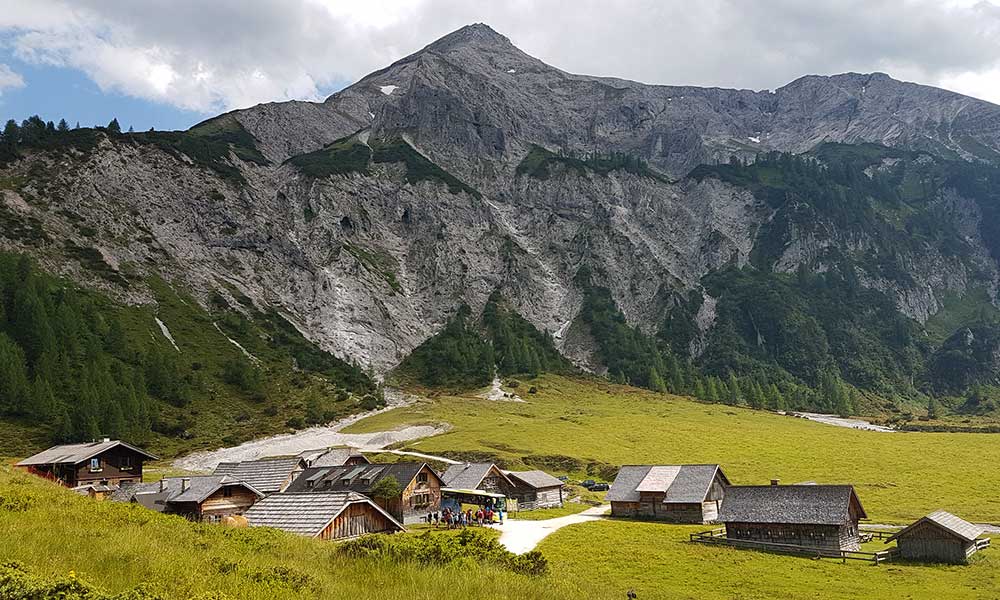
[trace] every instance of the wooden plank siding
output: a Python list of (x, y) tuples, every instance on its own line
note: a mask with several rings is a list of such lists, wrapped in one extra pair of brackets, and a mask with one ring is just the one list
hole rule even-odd
[(517, 506), (518, 510), (531, 510), (545, 508), (562, 507), (563, 503), (562, 486), (554, 486), (549, 488), (531, 489), (518, 489), (512, 493), (511, 498), (517, 501)]
[(731, 539), (755, 541), (776, 544), (783, 544), (834, 550), (860, 550), (860, 539), (856, 524), (838, 525), (762, 523), (726, 523), (726, 536)]
[(967, 562), (969, 557), (977, 551), (978, 547), (975, 540), (967, 541), (949, 533), (934, 524), (925, 522), (915, 526), (904, 535), (895, 540), (903, 559), (927, 562), (941, 562), (959, 564)]
[(143, 458), (125, 447), (117, 446), (106, 451), (96, 456), (100, 465), (97, 470), (92, 470), (90, 461), (88, 460), (69, 468), (59, 465), (61, 472), (56, 474), (57, 478), (65, 477), (66, 486), (72, 487), (88, 483), (94, 483), (106, 480), (109, 484), (116, 485), (123, 483), (138, 483), (142, 481)]
[(198, 508), (198, 515), (202, 521), (221, 521), (222, 517), (241, 515), (258, 501), (258, 496), (242, 486), (225, 486), (204, 500)]
[(388, 532), (397, 530), (395, 525), (380, 512), (367, 503), (353, 503), (344, 509), (317, 537), (324, 540), (336, 540), (356, 537), (367, 534)]
[(402, 491), (399, 497), (387, 500), (375, 499), (378, 504), (395, 518), (405, 525), (425, 522), (428, 514), (440, 511), (442, 495), (440, 478), (425, 464)]

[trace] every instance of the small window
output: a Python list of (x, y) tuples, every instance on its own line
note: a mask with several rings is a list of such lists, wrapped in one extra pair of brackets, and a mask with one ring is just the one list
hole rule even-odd
[(101, 471), (101, 462), (99, 457), (95, 457), (90, 459), (90, 471)]
[(131, 470), (133, 467), (133, 462), (131, 456), (126, 455), (121, 457), (120, 462), (120, 468), (123, 470)]
[(425, 472), (420, 472), (417, 476), (417, 482), (420, 483), (427, 483), (428, 481), (428, 474)]
[(233, 492), (232, 488), (227, 486), (223, 488), (223, 497), (227, 498), (231, 498), (233, 494)]

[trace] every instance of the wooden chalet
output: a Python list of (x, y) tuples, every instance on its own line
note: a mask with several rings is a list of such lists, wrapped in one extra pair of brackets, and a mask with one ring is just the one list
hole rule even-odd
[(606, 495), (606, 501), (610, 501), (612, 517), (646, 518), (670, 522), (699, 524), (713, 522), (718, 519), (719, 509), (730, 483), (718, 464), (701, 465), (627, 465), (622, 467)]
[(983, 533), (984, 529), (944, 511), (936, 511), (916, 521), (887, 539), (886, 543), (895, 541), (901, 557), (908, 560), (924, 562), (935, 562), (959, 564), (967, 562), (970, 556), (979, 550), (989, 545), (989, 539), (978, 539)]
[(112, 501), (133, 502), (155, 511), (180, 515), (194, 521), (219, 522), (225, 517), (242, 515), (265, 495), (247, 483), (225, 475), (199, 476), (165, 478), (158, 482), (130, 485), (122, 487), (111, 496)]
[(503, 471), (514, 485), (511, 491), (511, 498), (516, 501), (518, 510), (530, 510), (541, 508), (562, 507), (564, 482), (540, 470), (533, 470), (529, 471)]
[(502, 494), (507, 497), (512, 497), (516, 485), (506, 473), (493, 463), (461, 463), (463, 464), (450, 465), (442, 476), (444, 487), (459, 490), (479, 490), (493, 493)]
[(286, 457), (265, 458), (249, 461), (220, 463), (215, 469), (213, 475), (227, 475), (234, 479), (247, 483), (265, 495), (285, 491), (306, 465), (305, 461), (298, 456)]
[(303, 471), (287, 489), (288, 493), (308, 493), (324, 491), (353, 492), (371, 497), (372, 491), (382, 480), (391, 477), (395, 479), (401, 491), (395, 498), (371, 498), (402, 524), (418, 523), (426, 520), (427, 515), (440, 510), (442, 481), (435, 471), (425, 463), (415, 462), (400, 462), (388, 464), (366, 464), (332, 467), (311, 467)]
[(70, 488), (75, 488), (92, 484), (117, 485), (142, 482), (143, 463), (148, 460), (156, 460), (157, 457), (125, 442), (105, 438), (94, 442), (54, 446), (17, 463), (16, 467), (23, 468), (34, 474), (57, 481)]
[(773, 484), (768, 486), (731, 486), (726, 489), (718, 520), (724, 523), (728, 539), (742, 540), (834, 550), (860, 550), (859, 520), (867, 517), (852, 485), (782, 485)]
[(327, 540), (338, 540), (376, 533), (391, 533), (405, 530), (404, 526), (385, 510), (367, 497), (352, 491), (282, 493), (269, 496), (252, 507), (244, 515), (251, 527), (271, 527), (305, 536)]

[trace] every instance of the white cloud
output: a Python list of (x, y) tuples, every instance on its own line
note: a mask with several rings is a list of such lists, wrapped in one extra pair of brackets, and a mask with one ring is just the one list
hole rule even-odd
[(24, 87), (25, 83), (21, 75), (13, 71), (8, 65), (0, 63), (0, 95), (7, 89), (14, 89)]
[(384, 66), (466, 23), (486, 21), (525, 51), (565, 70), (659, 83), (775, 88), (803, 74), (882, 70), (900, 78), (947, 87), (1000, 102), (1000, 11), (994, 3), (978, 0), (776, 0), (752, 2), (741, 0), (637, 0), (609, 3), (599, 0), (511, 0), (507, 2), (464, 0), (222, 0), (37, 0), (6, 3), (0, 13), (0, 28), (20, 59), (80, 69), (102, 88), (207, 113), (267, 101), (320, 98), (325, 91)]

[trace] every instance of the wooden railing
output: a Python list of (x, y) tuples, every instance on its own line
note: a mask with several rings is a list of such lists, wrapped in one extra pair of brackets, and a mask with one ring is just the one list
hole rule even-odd
[(977, 551), (985, 548), (990, 546), (990, 542), (991, 542), (990, 538), (985, 538), (983, 539), (977, 539), (975, 542)]
[(769, 552), (807, 556), (818, 558), (829, 558), (840, 559), (844, 564), (848, 560), (859, 560), (871, 562), (877, 565), (891, 560), (898, 555), (898, 550), (894, 548), (878, 552), (868, 552), (841, 550), (826, 548), (810, 547), (788, 544), (739, 539), (727, 537), (723, 528), (719, 528), (708, 531), (690, 534), (690, 541), (694, 542), (729, 546), (734, 547)]

